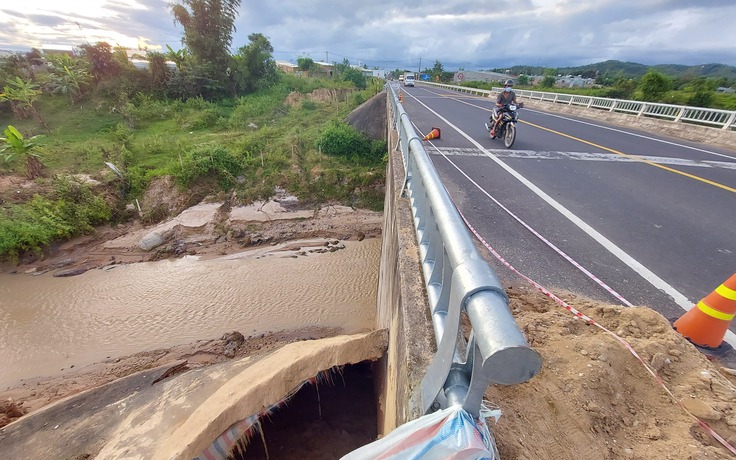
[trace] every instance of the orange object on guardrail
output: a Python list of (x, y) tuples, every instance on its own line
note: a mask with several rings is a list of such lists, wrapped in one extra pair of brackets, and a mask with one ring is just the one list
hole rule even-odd
[(674, 322), (674, 328), (682, 335), (695, 345), (705, 347), (716, 348), (720, 346), (731, 322), (736, 314), (736, 273), (704, 298), (694, 307)]

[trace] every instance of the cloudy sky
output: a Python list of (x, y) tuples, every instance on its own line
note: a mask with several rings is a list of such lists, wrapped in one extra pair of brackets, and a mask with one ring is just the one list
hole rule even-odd
[[(356, 2), (344, 0), (242, 0), (232, 49), (248, 44), (247, 35), (258, 31), (270, 39), (276, 60), (294, 61), (303, 55), (317, 61), (341, 61), (347, 57), (351, 63), (389, 69), (431, 67), (438, 59), (446, 70), (492, 68), (519, 65), (555, 67), (580, 65), (612, 59), (649, 64), (677, 64), (696, 65), (709, 63), (736, 64), (736, 2), (732, 0), (503, 0), (386, 1)], [(73, 46), (101, 41), (133, 48), (141, 47), (181, 49), (182, 28), (174, 23), (168, 0), (3, 0), (0, 9), (0, 49), (23, 50), (50, 45)]]

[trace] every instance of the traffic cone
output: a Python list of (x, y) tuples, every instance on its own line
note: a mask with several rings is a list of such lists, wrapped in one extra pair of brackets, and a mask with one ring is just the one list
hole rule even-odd
[(428, 133), (422, 140), (440, 139), (440, 129), (438, 128), (433, 127), (430, 133)]
[(692, 343), (698, 346), (716, 348), (720, 346), (731, 322), (736, 314), (736, 273), (714, 291), (704, 298), (694, 307), (674, 322), (674, 328)]
[(399, 92), (399, 101), (402, 105), (403, 103), (403, 94), (400, 90)]

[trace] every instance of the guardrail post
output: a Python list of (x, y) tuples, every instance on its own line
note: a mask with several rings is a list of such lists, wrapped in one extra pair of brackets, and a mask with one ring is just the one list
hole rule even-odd
[(727, 130), (729, 130), (733, 124), (734, 125), (736, 122), (736, 112), (733, 112), (725, 124), (722, 128), (722, 129)]
[(682, 107), (674, 120), (674, 122), (680, 122), (685, 115), (687, 107)]
[(648, 106), (646, 103), (642, 103), (641, 106), (641, 108), (637, 114), (637, 118), (641, 117), (645, 112), (647, 110)]

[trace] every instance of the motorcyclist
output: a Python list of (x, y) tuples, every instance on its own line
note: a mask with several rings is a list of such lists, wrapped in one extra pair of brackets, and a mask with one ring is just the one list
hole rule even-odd
[(513, 86), (513, 80), (509, 79), (505, 81), (504, 90), (497, 96), (496, 105), (493, 109), (493, 117), (494, 123), (489, 135), (493, 138), (495, 138), (495, 132), (501, 118), (500, 113), (504, 106), (512, 104), (517, 104), (516, 95), (512, 88)]

